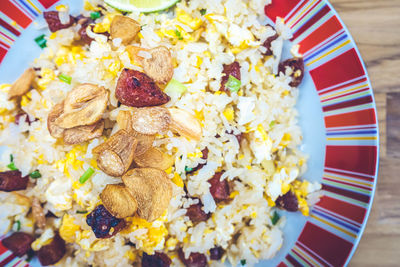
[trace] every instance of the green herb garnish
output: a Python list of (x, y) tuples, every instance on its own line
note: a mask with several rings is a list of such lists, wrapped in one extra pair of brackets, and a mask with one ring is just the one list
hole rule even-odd
[(275, 210), (274, 213), (271, 219), (272, 224), (275, 225), (276, 225), (280, 218), (280, 216)]
[(68, 84), (72, 84), (71, 83), (72, 78), (70, 76), (62, 74), (61, 73), (58, 77), (60, 80)]
[(185, 166), (185, 172), (189, 172), (193, 171), (193, 168), (192, 168)]
[(7, 167), (11, 170), (16, 171), (14, 170), (18, 170), (18, 169), (15, 165), (13, 161), (14, 159), (12, 154), (10, 154), (10, 164), (7, 165)]
[(31, 178), (36, 179), (37, 179), (42, 177), (41, 173), (37, 170), (35, 170), (35, 171), (29, 174)]
[(271, 121), (271, 124), (270, 122), (269, 126), (271, 129), (276, 123), (276, 121)]
[(96, 19), (101, 17), (101, 13), (99, 12), (92, 12), (90, 15), (91, 19), (95, 20)]
[(246, 260), (244, 259), (243, 258), (240, 262), (243, 267), (246, 263)]
[(45, 34), (43, 34), (39, 36), (34, 39), (34, 40), (37, 44), (39, 47), (43, 49), (43, 48), (47, 47), (47, 40), (45, 38)]
[(206, 14), (207, 10), (208, 9), (201, 9), (200, 12), (200, 14), (204, 16)]
[(85, 214), (88, 212), (86, 211), (79, 211), (79, 210), (75, 212), (78, 214)]
[(241, 81), (233, 76), (231, 75), (229, 75), (228, 81), (227, 81), (225, 86), (232, 92), (238, 92), (240, 89), (241, 85)]
[(146, 24), (145, 24), (141, 26), (141, 30), (143, 30), (144, 27), (148, 25)]
[(179, 40), (183, 40), (183, 38), (181, 32), (177, 30), (175, 30), (175, 33)]
[(18, 220), (17, 219), (16, 224), (17, 231), (20, 231), (21, 227), (21, 222)]
[(85, 171), (85, 173), (79, 178), (79, 182), (82, 184), (83, 184), (93, 175), (95, 171), (90, 167)]

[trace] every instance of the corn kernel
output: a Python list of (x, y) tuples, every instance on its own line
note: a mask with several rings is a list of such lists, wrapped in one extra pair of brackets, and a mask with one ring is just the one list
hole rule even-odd
[(228, 121), (233, 121), (234, 119), (234, 109), (230, 107), (229, 107), (225, 109), (223, 113), (223, 114)]
[(285, 194), (290, 191), (290, 184), (288, 184), (284, 182), (283, 182), (281, 186), (282, 195), (283, 194)]
[(183, 181), (179, 174), (176, 172), (175, 171), (174, 176), (172, 179), (172, 182), (178, 186), (179, 187), (183, 188), (184, 184), (183, 185)]

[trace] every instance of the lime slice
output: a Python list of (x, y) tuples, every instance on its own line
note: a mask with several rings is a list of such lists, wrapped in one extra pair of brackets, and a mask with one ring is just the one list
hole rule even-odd
[(118, 10), (130, 12), (137, 11), (145, 13), (160, 11), (167, 9), (173, 6), (178, 2), (181, 0), (105, 0), (105, 3)]

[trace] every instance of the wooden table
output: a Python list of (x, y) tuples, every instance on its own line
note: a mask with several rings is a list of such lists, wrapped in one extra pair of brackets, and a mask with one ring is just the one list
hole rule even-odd
[(350, 266), (400, 266), (400, 0), (330, 0), (349, 29), (359, 48), (367, 67), (377, 103), (381, 142), (379, 177), (377, 190), (370, 217), (366, 229), (354, 256), (350, 262)]

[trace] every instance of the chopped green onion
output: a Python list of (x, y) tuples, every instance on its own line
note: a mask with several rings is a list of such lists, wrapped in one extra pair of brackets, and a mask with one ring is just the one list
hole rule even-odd
[(141, 30), (143, 30), (144, 27), (148, 25), (146, 24), (145, 24), (141, 26)]
[(270, 122), (269, 126), (271, 129), (276, 123), (276, 121), (271, 121), (271, 124)]
[(37, 170), (35, 170), (35, 171), (29, 174), (31, 178), (36, 179), (41, 178), (42, 177), (40, 172)]
[(78, 214), (85, 214), (88, 212), (86, 211), (79, 211), (79, 210), (75, 212)]
[(276, 225), (280, 218), (280, 216), (275, 210), (274, 213), (271, 219), (272, 224), (275, 225)]
[(96, 12), (98, 11), (90, 13), (90, 15), (91, 19), (95, 20), (96, 19), (101, 17), (101, 16), (100, 12)]
[(243, 267), (246, 263), (246, 260), (244, 259), (243, 258), (240, 262)]
[(39, 47), (43, 48), (47, 47), (47, 40), (43, 37), (45, 37), (45, 34), (43, 34), (39, 36), (34, 39), (34, 40), (38, 45)]
[(207, 10), (208, 9), (201, 9), (200, 12), (200, 14), (204, 16), (206, 14)]
[(70, 76), (62, 74), (61, 73), (58, 77), (60, 80), (68, 84), (72, 84), (71, 83), (72, 78)]
[(227, 82), (225, 86), (232, 92), (238, 92), (240, 89), (241, 85), (241, 81), (234, 77), (235, 76), (229, 75), (228, 81)]
[(179, 40), (183, 40), (182, 34), (179, 32), (181, 31), (175, 30), (175, 33)]
[(182, 94), (187, 90), (187, 87), (185, 85), (174, 79), (172, 79), (167, 85), (165, 89), (164, 88), (164, 92), (168, 94), (169, 96), (177, 94), (180, 96)]
[(193, 171), (193, 168), (192, 168), (185, 166), (185, 172), (189, 172)]
[(15, 165), (13, 161), (14, 159), (12, 154), (10, 154), (10, 164), (7, 165), (7, 167), (11, 170), (16, 171), (14, 170), (18, 170), (18, 169)]
[(79, 178), (79, 182), (82, 184), (83, 184), (93, 175), (95, 171), (90, 167), (85, 171), (85, 173)]
[(16, 222), (16, 228), (18, 232), (21, 228), (21, 223), (18, 219)]

